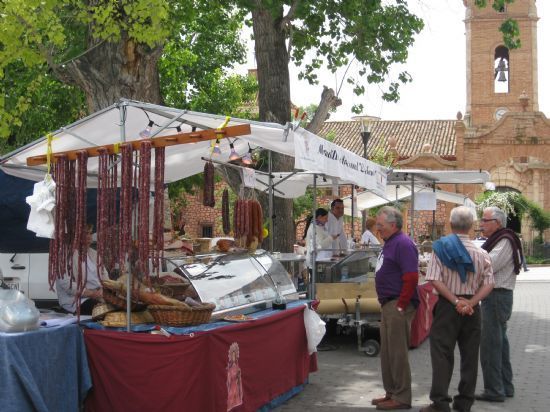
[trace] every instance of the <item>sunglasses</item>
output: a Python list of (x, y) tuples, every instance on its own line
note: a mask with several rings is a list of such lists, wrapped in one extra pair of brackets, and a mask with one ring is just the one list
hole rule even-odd
[(498, 220), (493, 218), (491, 219), (482, 218), (480, 219), (482, 223), (483, 221), (484, 223), (492, 221), (494, 221)]

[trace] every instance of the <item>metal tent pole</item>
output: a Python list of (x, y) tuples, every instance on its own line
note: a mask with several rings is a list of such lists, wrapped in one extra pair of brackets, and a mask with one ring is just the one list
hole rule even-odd
[(414, 174), (412, 174), (411, 187), (411, 205), (410, 226), (410, 237), (413, 241), (414, 239), (414, 207), (415, 187), (414, 182), (415, 184), (415, 178)]
[[(315, 212), (317, 208), (317, 201), (316, 197), (317, 193), (317, 174), (314, 174), (313, 185), (313, 206), (312, 217), (313, 233), (312, 240), (313, 244), (311, 257), (312, 265), (312, 272), (310, 282), (310, 294), (309, 299), (315, 299), (316, 291), (316, 286), (317, 268), (316, 264), (317, 252), (316, 235), (316, 231)], [(307, 235), (306, 237), (306, 243), (307, 241)]]
[[(436, 200), (436, 210), (435, 208), (432, 212), (432, 228), (431, 239), (429, 239), (433, 242), (435, 239), (435, 225), (436, 217), (437, 201), (437, 197)], [(433, 192), (435, 196), (436, 190), (436, 186), (434, 181), (433, 186)]]
[[(128, 271), (126, 281), (126, 302), (127, 328), (126, 326), (127, 332), (131, 332), (131, 275), (130, 264), (128, 264)], [(121, 142), (126, 142), (126, 137), (125, 129), (126, 117), (127, 111), (125, 102), (119, 105), (120, 123), (120, 138)]]
[(268, 222), (269, 228), (269, 252), (273, 252), (274, 245), (273, 222), (273, 195), (274, 197), (273, 188), (272, 161), (272, 153), (270, 149), (268, 152), (268, 165), (269, 181), (268, 200), (269, 218)]
[(355, 207), (355, 186), (353, 183), (351, 186), (351, 235), (351, 239), (353, 240), (355, 239), (354, 228)]

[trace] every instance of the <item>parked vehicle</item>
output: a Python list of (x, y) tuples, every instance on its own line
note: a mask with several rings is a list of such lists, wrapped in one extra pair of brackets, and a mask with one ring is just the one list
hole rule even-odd
[[(56, 292), (50, 290), (48, 280), (48, 263), (49, 239), (37, 237), (36, 234), (26, 229), (30, 208), (26, 201), (26, 197), (31, 195), (36, 182), (11, 176), (0, 170), (0, 277), (5, 287), (19, 290), (35, 301), (36, 307), (52, 307), (58, 304)], [(88, 195), (87, 215), (91, 221), (96, 217), (96, 190), (90, 189)]]
[(11, 289), (19, 290), (33, 300), (34, 300), (37, 307), (51, 307), (57, 305), (57, 297), (56, 292), (50, 290), (48, 282), (48, 253), (0, 253), (0, 277), (5, 286)]

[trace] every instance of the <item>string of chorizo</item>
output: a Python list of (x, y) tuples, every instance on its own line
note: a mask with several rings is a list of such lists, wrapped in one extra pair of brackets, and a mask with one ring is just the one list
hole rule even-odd
[(130, 253), (132, 230), (132, 165), (133, 151), (130, 144), (125, 144), (120, 146), (121, 158), (121, 176), (119, 218), (119, 250), (118, 255), (119, 265), (121, 272), (125, 272), (126, 266), (126, 262)]
[(151, 151), (151, 141), (147, 140), (140, 141), (139, 158), (139, 193), (138, 202), (139, 206), (138, 219), (138, 269), (146, 282), (149, 283), (149, 209), (150, 187)]
[[(75, 184), (76, 199), (75, 234), (73, 244), (72, 252), (77, 254), (76, 283), (76, 288), (75, 299), (77, 310), (77, 317), (80, 313), (80, 297), (85, 287), (87, 280), (87, 251), (88, 247), (86, 219), (86, 199), (87, 195), (86, 188), (88, 151), (81, 150), (76, 152), (77, 173), (76, 186)], [(72, 254), (67, 258), (72, 261)]]
[(229, 193), (227, 188), (223, 190), (222, 199), (222, 226), (224, 234), (227, 235), (230, 233), (230, 227), (229, 206)]
[(155, 150), (155, 160), (154, 191), (155, 189), (153, 228), (153, 255), (152, 264), (153, 270), (158, 278), (160, 271), (161, 261), (163, 257), (164, 243), (164, 180), (165, 158), (165, 147), (157, 147)]

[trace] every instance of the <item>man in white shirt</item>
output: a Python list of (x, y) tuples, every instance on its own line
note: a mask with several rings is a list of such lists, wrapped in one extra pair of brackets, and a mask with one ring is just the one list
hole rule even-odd
[(513, 293), (516, 282), (516, 276), (520, 272), (523, 255), (521, 243), (516, 234), (511, 230), (506, 228), (507, 218), (505, 212), (496, 207), (489, 207), (484, 210), (480, 225), (483, 235), (488, 238), (482, 246), (489, 254), (491, 259), (495, 282), (495, 286), (491, 293), (482, 301), (482, 323), (480, 353), (480, 361), (482, 369), (484, 382), (484, 389), (482, 393), (475, 396), (477, 400), (492, 402), (502, 402), (508, 397), (513, 397), (515, 393), (510, 355), (511, 351), (507, 335), (507, 322), (511, 317), (513, 305)]
[(329, 213), (328, 221), (326, 227), (328, 232), (332, 237), (337, 236), (332, 243), (333, 254), (338, 254), (339, 250), (342, 251), (348, 249), (347, 237), (344, 230), (344, 205), (342, 199), (334, 199), (331, 203), (331, 209)]
[[(94, 306), (98, 303), (102, 301), (103, 293), (100, 277), (97, 266), (97, 252), (88, 246), (85, 267), (83, 263), (82, 270), (86, 277), (86, 283), (80, 295), (80, 315), (91, 315)], [(73, 314), (77, 312), (77, 305), (76, 296), (78, 292), (78, 288), (75, 279), (70, 279), (68, 274), (65, 274), (63, 279), (56, 279), (56, 288), (59, 304), (66, 311)], [(76, 273), (79, 264), (78, 253), (75, 251), (72, 258), (73, 262), (73, 269)], [(89, 225), (87, 235), (87, 242), (89, 246), (92, 241), (92, 226)], [(103, 271), (101, 278), (106, 278), (107, 274)]]

